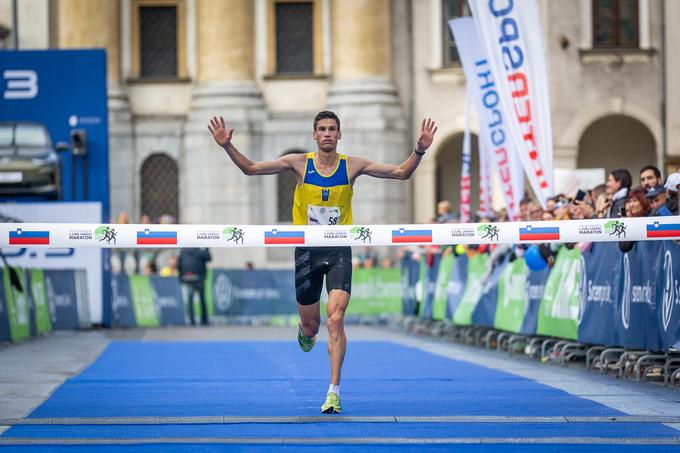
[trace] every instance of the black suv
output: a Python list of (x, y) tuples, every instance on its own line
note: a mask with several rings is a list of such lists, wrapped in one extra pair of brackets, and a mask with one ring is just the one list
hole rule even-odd
[(52, 199), (59, 199), (61, 190), (60, 181), (59, 159), (52, 145), (49, 133), (42, 124), (27, 122), (0, 122), (0, 198), (23, 196), (34, 196)]

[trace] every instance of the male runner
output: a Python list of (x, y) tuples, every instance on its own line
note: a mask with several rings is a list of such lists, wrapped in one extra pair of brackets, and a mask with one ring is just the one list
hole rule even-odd
[[(415, 170), (432, 142), (437, 129), (431, 119), (423, 120), (420, 135), (415, 149), (401, 165), (376, 163), (364, 158), (344, 155), (337, 152), (338, 142), (341, 138), (340, 121), (335, 112), (323, 111), (316, 115), (313, 125), (313, 137), (317, 145), (317, 151), (304, 154), (288, 154), (271, 161), (253, 162), (238, 151), (231, 142), (234, 129), (226, 127), (224, 119), (213, 117), (208, 127), (217, 144), (221, 146), (242, 172), (247, 175), (263, 175), (293, 172), (297, 180), (293, 208), (293, 220), (295, 224), (352, 225), (351, 199), (353, 192), (353, 184), (358, 176), (367, 175), (378, 178), (408, 180)], [(350, 299), (352, 266), (350, 247), (300, 247), (295, 250), (295, 280), (297, 305), (301, 320), (299, 325), (298, 340), (301, 349), (306, 352), (312, 349), (320, 324), (320, 306), (319, 302), (324, 275), (329, 296), (327, 306), (328, 352), (330, 360), (331, 380), (326, 399), (321, 408), (323, 413), (341, 413), (339, 390), (341, 370), (346, 348), (346, 337), (344, 331), (344, 316)]]

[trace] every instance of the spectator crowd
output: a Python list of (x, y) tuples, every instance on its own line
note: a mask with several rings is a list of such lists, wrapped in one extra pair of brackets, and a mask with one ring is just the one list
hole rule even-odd
[[(560, 193), (547, 200), (544, 207), (537, 201), (527, 197), (521, 201), (518, 220), (531, 222), (542, 221), (578, 220), (600, 218), (645, 217), (678, 215), (680, 179), (680, 172), (670, 174), (664, 179), (659, 169), (652, 165), (648, 165), (639, 170), (638, 185), (633, 185), (633, 176), (628, 169), (615, 169), (608, 174), (605, 182), (590, 188), (583, 188), (570, 196)], [(579, 243), (577, 244), (547, 244), (533, 245), (519, 244), (511, 245), (501, 244), (497, 245), (443, 246), (406, 247), (400, 250), (399, 258), (419, 259), (424, 254), (428, 266), (434, 265), (434, 255), (461, 254), (471, 256), (477, 253), (490, 253), (487, 276), (491, 274), (492, 269), (509, 255), (511, 260), (535, 251), (546, 266), (552, 266), (559, 246), (565, 246), (569, 248), (578, 247), (582, 251), (587, 251), (592, 243)], [(458, 223), (458, 219), (454, 213), (452, 204), (448, 201), (440, 201), (437, 206), (437, 216), (432, 220), (437, 223)], [(501, 222), (510, 221), (507, 210), (503, 209), (490, 216), (478, 213), (472, 221), (476, 223)], [(618, 246), (624, 253), (632, 249), (634, 242), (621, 241)]]

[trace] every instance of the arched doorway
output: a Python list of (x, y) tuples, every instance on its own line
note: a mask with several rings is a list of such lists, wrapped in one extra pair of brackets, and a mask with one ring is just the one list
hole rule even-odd
[[(436, 204), (440, 201), (447, 200), (452, 202), (454, 207), (454, 213), (458, 218), (460, 215), (460, 191), (463, 143), (463, 133), (458, 133), (448, 138), (439, 148), (436, 157)], [(475, 213), (478, 209), (479, 205), (479, 168), (478, 139), (475, 134), (471, 134), (471, 213)]]
[(579, 140), (577, 164), (578, 168), (604, 168), (607, 173), (618, 168), (627, 168), (633, 176), (633, 184), (637, 186), (639, 170), (646, 165), (657, 165), (656, 144), (652, 133), (643, 123), (632, 117), (621, 115), (610, 115), (597, 120), (589, 125)]
[(141, 168), (141, 214), (149, 215), (153, 221), (157, 221), (162, 215), (169, 215), (178, 221), (179, 204), (178, 199), (178, 167), (176, 161), (171, 157), (166, 154), (160, 153), (150, 155), (144, 161)]

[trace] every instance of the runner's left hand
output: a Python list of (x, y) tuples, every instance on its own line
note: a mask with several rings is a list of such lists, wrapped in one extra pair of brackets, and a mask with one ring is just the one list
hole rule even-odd
[(428, 149), (431, 145), (433, 141), (434, 136), (437, 130), (437, 128), (434, 121), (429, 118), (423, 119), (421, 127), (420, 135), (417, 142), (417, 151), (422, 152)]

